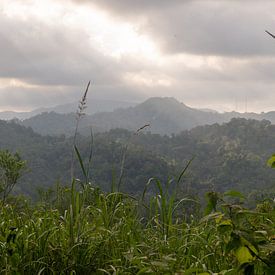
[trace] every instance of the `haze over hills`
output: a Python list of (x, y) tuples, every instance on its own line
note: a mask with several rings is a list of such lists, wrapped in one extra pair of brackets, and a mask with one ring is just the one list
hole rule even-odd
[[(116, 128), (121, 128), (134, 131), (146, 124), (151, 124), (147, 130), (157, 134), (166, 135), (177, 134), (184, 130), (191, 129), (197, 126), (209, 124), (229, 122), (232, 118), (243, 118), (261, 120), (265, 119), (275, 123), (275, 112), (261, 113), (262, 114), (252, 113), (241, 113), (235, 112), (219, 113), (212, 110), (202, 110), (189, 107), (173, 98), (166, 97), (164, 98), (157, 97), (150, 98), (142, 103), (132, 107), (115, 109), (113, 112), (98, 112), (92, 115), (87, 112), (87, 115), (82, 119), (80, 127), (80, 132), (85, 135), (90, 133), (90, 127), (92, 126), (94, 132), (101, 132)], [(75, 126), (75, 113), (65, 114), (54, 112), (44, 112), (44, 113), (31, 117), (19, 123), (25, 126), (31, 127), (34, 131), (43, 135), (57, 135), (64, 134), (68, 136), (73, 134)]]
[[(38, 108), (34, 110), (27, 112), (4, 111), (0, 112), (0, 119), (5, 120), (10, 120), (16, 118), (22, 120), (47, 112), (53, 112), (62, 114), (73, 113), (75, 112), (77, 107), (79, 103), (77, 101), (69, 103), (46, 108)], [(93, 114), (99, 112), (103, 112), (108, 111), (110, 112), (118, 108), (126, 108), (131, 106), (135, 106), (137, 104), (136, 102), (116, 100), (96, 99), (92, 98), (88, 99), (87, 106), (85, 110), (86, 114)]]

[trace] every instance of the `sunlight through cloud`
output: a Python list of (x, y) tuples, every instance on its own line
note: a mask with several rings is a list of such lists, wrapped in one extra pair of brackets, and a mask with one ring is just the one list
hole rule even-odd
[(116, 20), (112, 19), (105, 13), (95, 8), (78, 6), (72, 3), (66, 3), (48, 0), (42, 1), (5, 1), (0, 4), (1, 9), (5, 15), (11, 18), (15, 17), (25, 21), (33, 18), (47, 24), (47, 25), (62, 24), (64, 28), (82, 32), (84, 31), (88, 38), (90, 44), (89, 46), (105, 55), (119, 59), (124, 55), (138, 55), (149, 60), (154, 60), (158, 58), (159, 54), (156, 45), (146, 36), (139, 33), (137, 28), (129, 23), (125, 22), (119, 22)]

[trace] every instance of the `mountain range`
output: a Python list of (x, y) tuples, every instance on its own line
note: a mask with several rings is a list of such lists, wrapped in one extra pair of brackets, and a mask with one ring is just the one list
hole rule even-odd
[[(38, 108), (28, 112), (5, 111), (0, 112), (0, 119), (5, 120), (10, 120), (16, 118), (22, 120), (47, 112), (53, 112), (57, 113), (62, 114), (72, 113), (76, 111), (79, 102), (75, 101), (70, 103), (58, 105), (52, 107), (44, 108)], [(87, 100), (87, 107), (84, 111), (88, 114), (93, 114), (99, 112), (112, 111), (119, 108), (126, 108), (131, 106), (135, 106), (136, 104), (135, 102), (125, 101), (114, 100), (96, 99), (92, 98)]]
[[(104, 112), (97, 112), (93, 114), (85, 110), (86, 115), (82, 117), (79, 129), (80, 134), (89, 135), (91, 126), (94, 132), (101, 132), (108, 131), (115, 128), (121, 128), (134, 131), (145, 125), (151, 125), (144, 131), (165, 135), (177, 134), (184, 130), (188, 130), (201, 125), (210, 125), (216, 123), (223, 123), (228, 122), (233, 118), (241, 118), (261, 120), (269, 120), (273, 125), (275, 122), (275, 111), (260, 114), (256, 113), (244, 113), (232, 112), (220, 113), (212, 111), (192, 108), (170, 97), (156, 98), (150, 98), (143, 102), (134, 106), (123, 108), (119, 108), (112, 111)], [(67, 136), (73, 135), (75, 128), (75, 113), (60, 113), (62, 108), (55, 107), (55, 111), (44, 112), (22, 120), (17, 120), (17, 123), (27, 127), (31, 127), (36, 132), (43, 135), (60, 135), (64, 134)]]

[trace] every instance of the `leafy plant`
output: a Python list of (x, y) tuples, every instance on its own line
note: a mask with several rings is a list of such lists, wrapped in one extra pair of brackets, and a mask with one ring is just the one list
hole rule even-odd
[[(264, 205), (260, 205), (254, 210), (247, 209), (240, 204), (236, 204), (236, 199), (240, 200), (244, 200), (244, 196), (236, 191), (230, 191), (223, 194), (212, 192), (208, 194), (207, 216), (203, 218), (203, 221), (213, 220), (215, 224), (216, 230), (220, 237), (223, 245), (223, 252), (225, 256), (235, 259), (238, 263), (238, 270), (247, 275), (262, 274), (273, 274), (275, 265), (271, 258), (274, 257), (275, 244), (272, 240), (275, 226), (274, 221), (274, 202), (265, 203)], [(228, 196), (232, 200), (228, 203)], [(261, 273), (264, 269), (266, 273)]]
[(5, 202), (9, 194), (10, 194), (18, 180), (21, 176), (26, 166), (26, 162), (22, 160), (21, 159), (20, 155), (18, 153), (12, 154), (8, 151), (4, 150), (0, 151), (0, 193), (2, 200), (3, 204)]

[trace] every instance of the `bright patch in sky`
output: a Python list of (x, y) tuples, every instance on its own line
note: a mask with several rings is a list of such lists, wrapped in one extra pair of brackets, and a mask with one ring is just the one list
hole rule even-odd
[[(158, 51), (156, 46), (147, 36), (139, 34), (137, 28), (129, 23), (121, 22), (110, 18), (107, 14), (92, 7), (82, 6), (78, 6), (68, 1), (64, 2), (60, 1), (60, 2), (50, 0), (32, 1), (4, 1), (0, 3), (0, 8), (6, 16), (19, 18), (22, 20), (29, 20), (33, 18), (48, 25), (62, 25), (67, 29), (71, 29), (74, 31), (78, 31), (85, 32), (89, 39), (90, 47), (99, 51), (104, 55), (111, 56), (118, 59), (124, 55), (138, 55), (149, 60), (154, 60), (158, 58)], [(78, 41), (77, 43), (82, 43), (82, 41)]]
[(138, 85), (142, 85), (148, 87), (162, 86), (163, 87), (169, 87), (172, 85), (172, 81), (166, 76), (157, 74), (157, 75), (150, 73), (151, 74), (145, 73), (139, 73), (141, 74), (133, 73), (126, 73), (124, 77), (126, 81), (130, 82), (128, 83), (133, 83)]
[(14, 78), (0, 78), (0, 88), (16, 87), (17, 88), (38, 88), (39, 86), (31, 84), (28, 83), (18, 79)]

